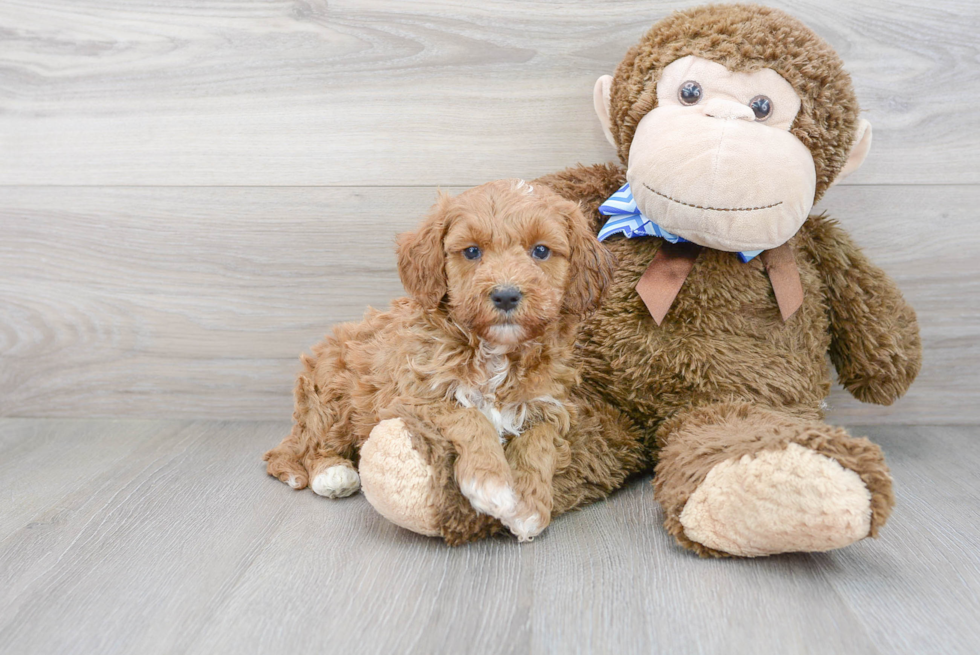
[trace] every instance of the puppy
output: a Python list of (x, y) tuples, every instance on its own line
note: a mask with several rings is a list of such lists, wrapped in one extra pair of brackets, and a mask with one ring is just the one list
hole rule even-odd
[(411, 297), (396, 299), (386, 313), (369, 310), (362, 322), (341, 324), (306, 357), (295, 388), (294, 428), (278, 447), (265, 453), (268, 473), (298, 490), (310, 485), (315, 493), (332, 498), (348, 496), (360, 488), (356, 466), (359, 450), (380, 420), (402, 415), (425, 421), (456, 452), (455, 481), (474, 510), (497, 518), (523, 541), (537, 535), (550, 523), (552, 477), (569, 450), (563, 439), (576, 413), (568, 392), (580, 381), (570, 354), (582, 316), (595, 308), (611, 275), (612, 258), (596, 239), (578, 205), (543, 187), (534, 188), (517, 179), (483, 184), (454, 198), (441, 194), (431, 214), (414, 233), (400, 235), (397, 246), (399, 275)]

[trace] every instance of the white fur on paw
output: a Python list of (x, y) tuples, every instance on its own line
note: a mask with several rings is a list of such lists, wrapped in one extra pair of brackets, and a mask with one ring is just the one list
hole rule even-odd
[(348, 466), (342, 464), (330, 467), (315, 477), (312, 482), (311, 487), (316, 494), (329, 498), (337, 498), (349, 496), (360, 489), (360, 482), (358, 474), (355, 470)]
[(287, 483), (291, 488), (296, 489), (300, 488), (300, 484), (295, 475), (290, 475), (288, 479)]
[(535, 513), (525, 518), (514, 518), (507, 523), (507, 526), (520, 542), (530, 541), (542, 532), (544, 528), (542, 524), (541, 516)]
[(517, 504), (517, 498), (513, 489), (508, 485), (486, 481), (481, 484), (474, 479), (467, 479), (460, 482), (460, 489), (464, 496), (468, 499), (475, 510), (503, 520), (508, 519), (514, 514)]

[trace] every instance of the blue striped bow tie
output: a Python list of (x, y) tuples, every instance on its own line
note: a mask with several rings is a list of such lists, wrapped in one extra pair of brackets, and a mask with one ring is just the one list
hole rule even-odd
[[(615, 234), (623, 233), (627, 239), (639, 236), (654, 236), (662, 238), (671, 243), (683, 243), (689, 241), (663, 229), (655, 223), (642, 215), (638, 208), (628, 182), (615, 193), (599, 207), (599, 213), (610, 217), (598, 233), (598, 240), (602, 241)], [(738, 252), (739, 259), (743, 262), (748, 262), (761, 253), (762, 250)]]

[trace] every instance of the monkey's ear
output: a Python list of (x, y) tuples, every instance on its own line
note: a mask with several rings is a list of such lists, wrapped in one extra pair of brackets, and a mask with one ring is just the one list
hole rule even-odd
[(872, 141), (872, 128), (870, 123), (863, 118), (859, 120), (856, 130), (855, 139), (847, 160), (834, 182), (835, 184), (858, 169), (863, 163), (870, 149)]
[(604, 133), (608, 141), (614, 148), (618, 148), (611, 130), (610, 103), (611, 85), (614, 77), (607, 75), (603, 75), (597, 81), (594, 88), (594, 107), (602, 127)]
[(398, 265), (399, 275), (403, 285), (408, 293), (426, 308), (435, 309), (447, 292), (447, 283), (445, 271), (445, 256), (443, 242), (447, 227), (447, 212), (452, 200), (449, 196), (440, 192), (438, 201), (427, 218), (416, 231), (399, 235), (397, 241)]
[(569, 273), (570, 279), (565, 296), (564, 307), (568, 313), (577, 316), (593, 311), (597, 308), (607, 287), (611, 281), (614, 270), (615, 258), (603, 245), (599, 243), (586, 218), (577, 203), (567, 201), (566, 216), (569, 231), (568, 236), (570, 250), (569, 263)]

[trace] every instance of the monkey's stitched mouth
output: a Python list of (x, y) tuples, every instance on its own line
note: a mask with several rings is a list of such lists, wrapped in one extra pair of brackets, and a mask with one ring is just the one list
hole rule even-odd
[(644, 182), (643, 186), (653, 193), (659, 196), (678, 204), (689, 207), (713, 211), (732, 212), (744, 212), (760, 210), (771, 208), (783, 204), (782, 201), (777, 202), (769, 205), (756, 207), (744, 208), (718, 208), (702, 206), (681, 201), (660, 192), (654, 189)]

